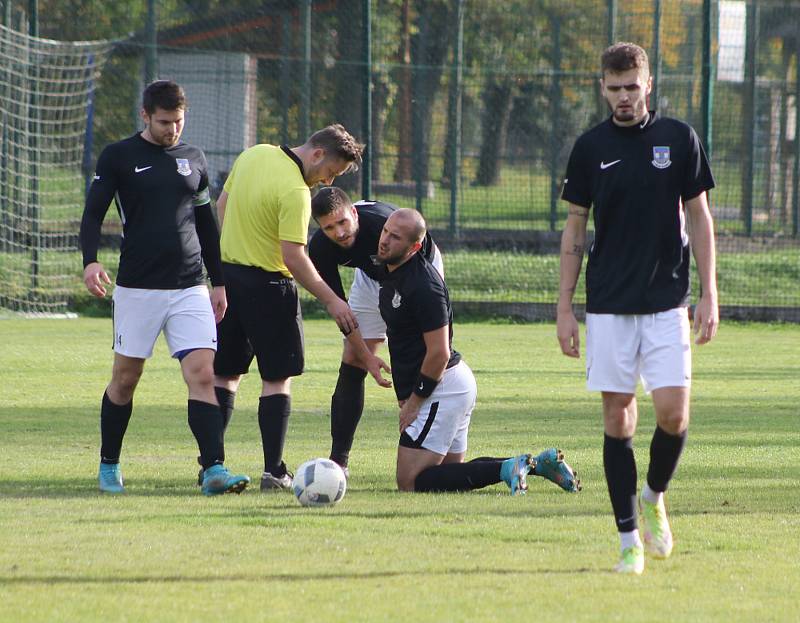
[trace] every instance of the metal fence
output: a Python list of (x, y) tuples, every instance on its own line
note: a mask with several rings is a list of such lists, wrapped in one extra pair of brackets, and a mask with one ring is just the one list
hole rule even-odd
[[(70, 3), (38, 0), (38, 23), (40, 36), (63, 40), (119, 39), (96, 86), (88, 161), (93, 161), (104, 145), (137, 131), (141, 86), (152, 77), (173, 78), (185, 86), (190, 104), (184, 138), (203, 147), (209, 159), (213, 185), (220, 188), (237, 153), (256, 142), (299, 144), (315, 129), (339, 121), (369, 146), (362, 171), (337, 181), (356, 198), (368, 196), (421, 210), (446, 254), (447, 276), (454, 300), (463, 306), (532, 318), (551, 314), (558, 287), (558, 237), (567, 211), (558, 197), (568, 154), (576, 137), (608, 114), (598, 90), (600, 53), (611, 41), (635, 41), (648, 50), (655, 83), (650, 106), (695, 126), (710, 156), (718, 187), (710, 195), (718, 235), (720, 300), (724, 316), (800, 321), (800, 240), (798, 236), (800, 160), (800, 1), (616, 0), (172, 0), (84, 0)], [(33, 2), (5, 0), (5, 23), (23, 28)]]

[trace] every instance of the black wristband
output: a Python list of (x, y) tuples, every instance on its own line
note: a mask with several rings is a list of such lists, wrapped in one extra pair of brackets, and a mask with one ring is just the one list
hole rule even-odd
[(432, 394), (439, 382), (421, 373), (418, 376), (413, 392), (413, 393), (423, 398), (427, 398)]

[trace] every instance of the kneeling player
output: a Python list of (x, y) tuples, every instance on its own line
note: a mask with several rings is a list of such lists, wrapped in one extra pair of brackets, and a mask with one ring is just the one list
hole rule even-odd
[(384, 265), (385, 273), (380, 281), (379, 309), (386, 324), (392, 367), (392, 377), (400, 408), (399, 421), (401, 434), (397, 460), (397, 486), (402, 491), (466, 491), (505, 481), (514, 496), (527, 490), (526, 478), (531, 473), (545, 477), (568, 491), (579, 491), (580, 483), (572, 469), (564, 461), (560, 450), (549, 449), (536, 456), (525, 454), (509, 458), (483, 457), (464, 463), (470, 419), (478, 391), (473, 374), (458, 352), (452, 349), (452, 312), (448, 291), (438, 271), (419, 253), (426, 231), (425, 221), (417, 211), (401, 208), (391, 214), (385, 222), (380, 239), (377, 257)]
[[(330, 457), (348, 473), (348, 461), (356, 430), (364, 408), (365, 379), (371, 363), (363, 359), (372, 357), (372, 369), (377, 371), (382, 361), (375, 357), (378, 347), (385, 341), (386, 329), (378, 308), (379, 281), (387, 274), (382, 265), (375, 262), (375, 254), (384, 224), (397, 207), (380, 201), (360, 201), (353, 205), (345, 191), (335, 187), (321, 188), (311, 202), (312, 214), (320, 227), (310, 240), (308, 248), (309, 256), (322, 278), (340, 298), (347, 301), (338, 268), (344, 266), (354, 269), (355, 273), (348, 301), (360, 327), (345, 339), (337, 383), (331, 401), (331, 431), (332, 443)], [(422, 238), (419, 253), (443, 275), (442, 256), (429, 234)], [(378, 383), (388, 387), (389, 383), (385, 383), (373, 373)]]

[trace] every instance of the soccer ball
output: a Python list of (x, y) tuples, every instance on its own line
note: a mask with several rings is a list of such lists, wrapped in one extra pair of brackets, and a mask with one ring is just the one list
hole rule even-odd
[(341, 467), (330, 459), (316, 458), (305, 462), (298, 467), (293, 478), (293, 492), (302, 506), (331, 506), (339, 502), (344, 496), (346, 489), (346, 477)]

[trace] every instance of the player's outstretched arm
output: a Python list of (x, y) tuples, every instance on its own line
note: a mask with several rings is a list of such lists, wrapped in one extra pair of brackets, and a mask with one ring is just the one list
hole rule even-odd
[(689, 222), (689, 229), (691, 244), (697, 267), (701, 291), (701, 296), (695, 309), (693, 330), (696, 336), (695, 343), (699, 345), (707, 343), (715, 336), (719, 322), (718, 299), (716, 277), (715, 243), (713, 227), (713, 221), (708, 205), (707, 196), (705, 191), (696, 197), (685, 202), (685, 207)]
[(391, 375), (391, 368), (379, 357), (372, 353), (361, 335), (360, 330), (356, 328), (346, 338), (353, 351), (354, 355), (359, 362), (374, 379), (379, 386), (386, 388), (390, 388), (392, 384), (391, 380), (383, 377), (382, 370)]
[(338, 297), (322, 279), (305, 252), (303, 244), (281, 240), (281, 249), (284, 262), (294, 278), (323, 304), (340, 329), (345, 335), (349, 335), (354, 329), (358, 328), (358, 323), (349, 306), (345, 301)]
[(572, 304), (581, 268), (587, 234), (586, 235), (589, 209), (570, 203), (567, 220), (562, 234), (560, 256), (560, 273), (559, 296), (557, 307), (557, 337), (563, 354), (576, 358), (580, 356), (580, 338), (579, 327), (572, 308)]

